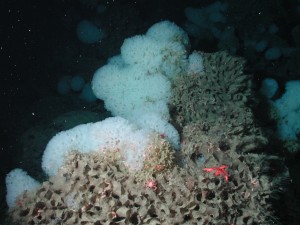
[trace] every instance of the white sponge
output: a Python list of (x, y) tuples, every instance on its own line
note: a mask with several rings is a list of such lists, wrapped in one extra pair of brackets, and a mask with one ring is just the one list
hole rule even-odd
[(42, 167), (46, 174), (51, 176), (56, 174), (63, 163), (66, 156), (70, 151), (75, 150), (85, 153), (94, 151), (104, 152), (108, 150), (114, 150), (118, 149), (125, 162), (133, 171), (141, 168), (143, 164), (144, 153), (149, 140), (150, 135), (147, 131), (140, 129), (133, 125), (127, 120), (120, 117), (111, 117), (99, 122), (80, 125), (66, 131), (60, 132), (50, 140), (44, 152), (42, 163)]
[(135, 122), (141, 127), (144, 127), (150, 130), (154, 130), (160, 134), (166, 136), (166, 138), (172, 145), (176, 150), (180, 150), (180, 139), (179, 134), (175, 128), (169, 123), (165, 120), (161, 118), (159, 114), (146, 112), (146, 113), (137, 118)]
[(147, 36), (152, 38), (157, 41), (170, 43), (171, 42), (177, 42), (181, 44), (186, 48), (188, 48), (190, 44), (190, 42), (187, 33), (181, 28), (176, 25), (176, 24), (169, 21), (162, 21), (151, 26), (148, 30), (146, 34)]
[(300, 81), (296, 80), (290, 81), (286, 83), (285, 87), (286, 91), (279, 100), (278, 98), (273, 104), (278, 111), (279, 116), (278, 131), (280, 138), (284, 140), (290, 140), (288, 139), (296, 140), (300, 132)]
[[(164, 117), (169, 118), (167, 103), (171, 94), (171, 83), (166, 77), (158, 73), (150, 75), (147, 75), (145, 71), (141, 70), (138, 66), (130, 66), (120, 69), (116, 64), (109, 64), (98, 69), (94, 75), (92, 83), (92, 88), (96, 97), (104, 100), (106, 109), (112, 112), (113, 116), (120, 116), (127, 119), (131, 117), (132, 114), (142, 109), (145, 111), (154, 111), (161, 114)], [(161, 106), (163, 102), (165, 106)]]
[(204, 73), (204, 71), (203, 58), (199, 52), (194, 51), (193, 53), (189, 55), (188, 62), (189, 62), (188, 67), (188, 73), (191, 74), (200, 74)]
[[(187, 35), (182, 29), (171, 22), (167, 21), (162, 21), (151, 26), (146, 34), (134, 36), (125, 40), (121, 48), (121, 54), (110, 59), (107, 64), (96, 71), (92, 81), (92, 88), (96, 96), (105, 101), (105, 108), (110, 111), (115, 116), (120, 116), (127, 119), (143, 128), (152, 128), (155, 132), (160, 132), (168, 127), (173, 127), (168, 122), (170, 117), (168, 108), (168, 104), (172, 91), (171, 83), (177, 77), (183, 74), (187, 71), (188, 67), (187, 52), (189, 44), (189, 40)], [(138, 119), (145, 120), (142, 116), (148, 113), (159, 116), (153, 120), (137, 124)], [(179, 138), (170, 131), (166, 134), (170, 140), (177, 139), (171, 143), (178, 147)], [(155, 121), (155, 126), (152, 126), (153, 121)]]
[[(6, 188), (7, 190), (6, 201), (9, 208), (13, 208), (16, 204), (16, 201), (17, 197), (26, 191), (30, 191), (40, 186), (40, 183), (28, 175), (27, 172), (23, 171), (22, 169), (16, 168), (6, 175)], [(24, 202), (20, 202), (21, 205)]]
[(133, 37), (125, 39), (121, 48), (121, 55), (125, 63), (132, 65), (137, 65), (144, 71), (148, 70), (152, 73), (157, 71), (163, 59), (163, 55), (161, 53), (164, 47), (165, 47), (165, 43), (158, 42), (152, 38), (148, 37), (145, 35), (138, 35)]

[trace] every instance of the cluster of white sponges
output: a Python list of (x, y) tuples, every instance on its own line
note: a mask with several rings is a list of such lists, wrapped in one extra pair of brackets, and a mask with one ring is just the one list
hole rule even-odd
[(271, 78), (267, 78), (263, 80), (260, 92), (267, 97), (274, 108), (276, 109), (278, 117), (278, 126), (277, 124), (278, 134), (279, 138), (283, 140), (297, 140), (298, 136), (300, 133), (300, 90), (300, 81), (298, 80), (288, 81), (285, 85), (285, 91), (283, 95), (279, 99), (273, 100), (271, 99), (277, 91), (278, 87), (277, 81)]
[[(92, 88), (96, 96), (104, 101), (106, 109), (112, 112), (113, 116), (121, 116), (138, 125), (146, 125), (144, 128), (157, 131), (165, 134), (169, 141), (177, 148), (179, 147), (179, 136), (175, 128), (170, 124), (168, 124), (169, 112), (167, 104), (172, 93), (171, 86), (172, 80), (187, 70), (188, 66), (187, 52), (189, 44), (189, 40), (187, 34), (178, 26), (168, 21), (163, 21), (152, 26), (145, 34), (136, 36), (126, 39), (121, 47), (121, 54), (110, 59), (106, 65), (98, 69), (94, 75), (92, 82)], [(144, 121), (147, 117), (147, 122)]]
[[(98, 69), (94, 75), (92, 83), (92, 88), (96, 96), (105, 101), (105, 107), (115, 116), (100, 122), (81, 125), (69, 130), (60, 132), (50, 140), (44, 152), (42, 163), (42, 168), (46, 174), (50, 176), (55, 175), (62, 166), (68, 153), (74, 150), (84, 153), (93, 151), (104, 152), (108, 150), (117, 150), (129, 169), (138, 170), (142, 168), (146, 150), (151, 145), (153, 131), (158, 132), (168, 139), (175, 149), (179, 149), (180, 145), (179, 135), (176, 129), (168, 122), (170, 118), (168, 106), (168, 101), (172, 94), (171, 86), (174, 79), (192, 68), (197, 71), (202, 68), (201, 55), (192, 55), (188, 61), (187, 53), (189, 45), (189, 40), (187, 34), (175, 24), (168, 21), (163, 21), (152, 26), (145, 34), (126, 39), (121, 48), (121, 54), (108, 60), (108, 64)], [(25, 190), (30, 190), (40, 184), (27, 175), (24, 171), (17, 169), (8, 174), (6, 183), (8, 191), (7, 202), (10, 207), (14, 205), (15, 198)], [(22, 181), (22, 188), (17, 184), (18, 180)], [(201, 67), (194, 66), (201, 61)]]

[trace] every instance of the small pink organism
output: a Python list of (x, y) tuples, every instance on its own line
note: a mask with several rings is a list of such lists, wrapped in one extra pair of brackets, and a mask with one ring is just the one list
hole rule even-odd
[(226, 182), (228, 182), (229, 176), (228, 172), (225, 170), (229, 167), (226, 165), (221, 165), (223, 166), (216, 167), (204, 168), (203, 171), (208, 172), (214, 172), (215, 177), (216, 176), (220, 176), (220, 175), (224, 177)]
[(145, 182), (146, 189), (147, 188), (149, 188), (154, 190), (155, 192), (157, 189), (157, 184), (153, 178), (150, 179)]
[(161, 133), (160, 136), (162, 139), (165, 139), (166, 137), (165, 133)]

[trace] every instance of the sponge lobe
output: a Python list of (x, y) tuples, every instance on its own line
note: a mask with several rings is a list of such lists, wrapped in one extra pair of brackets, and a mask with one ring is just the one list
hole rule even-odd
[(136, 65), (140, 66), (142, 70), (151, 70), (151, 72), (155, 72), (158, 68), (162, 61), (162, 55), (160, 54), (163, 49), (164, 45), (160, 43), (155, 40), (144, 35), (138, 35), (133, 37), (125, 39), (125, 40), (121, 48), (121, 55), (125, 63), (129, 64), (130, 65)]
[(43, 156), (42, 167), (45, 173), (51, 176), (56, 174), (58, 170), (63, 164), (67, 154), (74, 150), (84, 153), (93, 152), (105, 152), (108, 150), (119, 150), (121, 155), (130, 168), (134, 170), (140, 169), (142, 167), (143, 163), (144, 152), (149, 141), (149, 133), (144, 130), (138, 129), (126, 120), (120, 117), (112, 117), (100, 122), (86, 124), (77, 126), (69, 130), (65, 131), (59, 133), (51, 139), (46, 148)]
[[(9, 208), (13, 208), (16, 204), (17, 197), (26, 191), (30, 191), (40, 186), (40, 183), (31, 177), (26, 172), (19, 168), (16, 168), (6, 175), (6, 186), (7, 190), (6, 201), (9, 207)], [(21, 200), (19, 204), (23, 204)]]

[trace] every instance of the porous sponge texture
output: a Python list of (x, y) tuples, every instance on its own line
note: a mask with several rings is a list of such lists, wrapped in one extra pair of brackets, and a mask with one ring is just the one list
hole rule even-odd
[(75, 127), (69, 130), (65, 131), (59, 133), (50, 140), (43, 154), (42, 167), (45, 173), (51, 176), (55, 175), (60, 167), (62, 166), (67, 154), (74, 150), (84, 153), (92, 152), (95, 151), (100, 153), (109, 150), (119, 150), (126, 164), (128, 164), (130, 168), (134, 170), (142, 168), (144, 153), (149, 141), (149, 133), (143, 129), (138, 129), (128, 121), (120, 117), (112, 117), (100, 122), (84, 124)]
[[(203, 59), (204, 71), (198, 70), (200, 69), (193, 70), (187, 75), (183, 77), (179, 77), (175, 80), (174, 85), (172, 99), (171, 103), (176, 109), (175, 117), (179, 124), (184, 125), (199, 120), (205, 121), (208, 124), (213, 124), (217, 122), (224, 123), (224, 121), (234, 124), (232, 127), (239, 127), (240, 125), (246, 125), (244, 121), (248, 120), (247, 109), (246, 104), (251, 96), (251, 87), (250, 76), (243, 73), (244, 61), (242, 58), (233, 57), (225, 52), (218, 52), (214, 53), (201, 53)], [(242, 121), (238, 121), (239, 117), (243, 117)], [(241, 107), (244, 111), (240, 110)]]
[[(121, 220), (123, 224), (201, 224), (231, 224), (234, 220), (235, 224), (259, 224), (272, 224), (272, 221), (268, 221), (272, 214), (272, 210), (270, 202), (270, 182), (264, 175), (258, 176), (267, 160), (262, 160), (257, 165), (257, 158), (247, 154), (242, 158), (233, 152), (229, 154), (220, 152), (216, 157), (214, 153), (207, 161), (207, 165), (222, 165), (225, 161), (232, 162), (232, 168), (229, 172), (230, 176), (229, 182), (224, 181), (223, 177), (204, 172), (201, 168), (190, 170), (192, 161), (188, 161), (188, 165), (182, 169), (173, 165), (163, 172), (156, 175), (154, 179), (158, 189), (146, 188), (144, 182), (129, 172), (127, 167), (117, 158), (100, 156), (96, 153), (86, 154), (71, 152), (64, 167), (60, 169), (59, 173), (49, 181), (43, 183), (41, 188), (27, 196), (28, 204), (24, 207), (16, 207), (10, 213), (13, 222), (20, 224), (31, 224), (43, 221), (43, 224), (53, 224), (54, 222), (64, 224), (118, 224)], [(43, 211), (36, 217), (38, 209)], [(151, 163), (145, 165), (150, 167), (156, 164)], [(190, 153), (194, 153), (192, 148)]]
[(153, 130), (157, 131), (160, 135), (165, 136), (166, 136), (165, 138), (171, 143), (174, 149), (179, 150), (180, 146), (180, 141), (179, 143), (180, 138), (178, 133), (176, 129), (169, 123), (165, 120), (162, 119), (158, 114), (149, 112), (147, 112), (140, 116), (136, 119), (136, 124), (140, 127), (144, 127), (150, 130), (149, 131)]
[(243, 72), (245, 60), (241, 58), (232, 56), (223, 51), (214, 53), (202, 53), (204, 69), (202, 72), (201, 67), (191, 69), (187, 75), (176, 79), (173, 88), (173, 94), (170, 102), (173, 107), (173, 117), (179, 126), (185, 127), (187, 125), (197, 123), (202, 127), (203, 131), (208, 132), (213, 136), (219, 137), (220, 141), (225, 136), (232, 142), (236, 143), (239, 146), (243, 146), (243, 148), (238, 147), (240, 151), (251, 151), (260, 146), (267, 143), (266, 138), (262, 135), (262, 131), (255, 121), (253, 113), (248, 104), (252, 101), (253, 95), (252, 89), (251, 76)]

